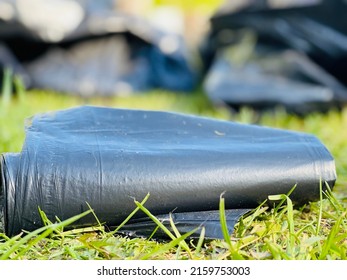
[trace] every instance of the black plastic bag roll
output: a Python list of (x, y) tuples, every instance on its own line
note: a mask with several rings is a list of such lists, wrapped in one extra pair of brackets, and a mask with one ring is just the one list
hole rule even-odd
[(140, 93), (155, 89), (163, 89), (178, 92), (190, 92), (196, 87), (197, 81), (196, 68), (189, 57), (189, 51), (181, 35), (171, 32), (166, 32), (155, 26), (144, 18), (129, 15), (121, 11), (114, 0), (99, 1), (81, 0), (57, 1), (33, 0), (0, 0), (0, 87), (2, 83), (2, 72), (8, 68), (21, 77), (27, 88), (48, 89), (74, 95), (80, 95), (84, 97), (98, 96), (109, 96)]
[(345, 71), (347, 60), (347, 2), (343, 0), (297, 1), (264, 1), (258, 0), (246, 1), (237, 9), (232, 9), (235, 5), (235, 1), (227, 0), (220, 10), (211, 19), (211, 30), (201, 46), (202, 57), (205, 73), (204, 88), (208, 96), (214, 103), (228, 105), (232, 110), (237, 110), (241, 107), (246, 106), (261, 111), (275, 108), (279, 106), (285, 108), (288, 112), (303, 115), (316, 111), (325, 112), (333, 108), (339, 109), (347, 104), (347, 81)]
[[(131, 110), (85, 106), (76, 108), (37, 115), (29, 120), (26, 127), (26, 139), (20, 154), (3, 154), (1, 161), (2, 178), (0, 192), (4, 195), (5, 231), (9, 237), (24, 230), (32, 231), (43, 224), (37, 208), (42, 209), (50, 220), (54, 221), (56, 217), (63, 220), (87, 210), (89, 204), (94, 210), (99, 220), (110, 227), (120, 224), (135, 208), (134, 199), (141, 201), (149, 192), (150, 196), (145, 205), (154, 215), (166, 215), (171, 212), (178, 213), (209, 211), (218, 211), (220, 198), (223, 192), (227, 210), (255, 208), (271, 194), (287, 193), (297, 184), (290, 198), (298, 205), (319, 199), (320, 181), (326, 182), (332, 187), (336, 178), (334, 160), (323, 144), (315, 136), (306, 134), (167, 112)], [(92, 214), (76, 222), (73, 227), (89, 226), (97, 223)], [(147, 218), (144, 213), (139, 213), (135, 219)]]

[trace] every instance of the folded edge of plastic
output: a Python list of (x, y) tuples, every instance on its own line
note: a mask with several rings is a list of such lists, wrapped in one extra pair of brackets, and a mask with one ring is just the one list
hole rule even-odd
[[(177, 213), (215, 211), (219, 209), (220, 194), (224, 193), (225, 205), (228, 210), (255, 208), (271, 195), (287, 193), (296, 185), (291, 197), (295, 204), (300, 205), (320, 199), (320, 182), (327, 182), (332, 188), (336, 179), (334, 159), (324, 145), (313, 135), (252, 125), (247, 125), (175, 113), (84, 106), (33, 116), (26, 128), (26, 139), (20, 154), (3, 154), (1, 160), (2, 186), (5, 199), (5, 234), (12, 236), (24, 230), (31, 231), (43, 225), (38, 210), (39, 206), (52, 222), (57, 218), (64, 220), (88, 210), (90, 205), (100, 221), (110, 227), (121, 224), (135, 208), (134, 199), (140, 201), (149, 193), (149, 199), (144, 206), (155, 215), (166, 215), (171, 212)], [(83, 227), (97, 224), (93, 215), (89, 215), (74, 223), (71, 227)], [(133, 219), (146, 218), (145, 214), (140, 211)]]
[[(189, 238), (194, 239), (201, 238), (202, 228), (206, 229), (203, 235), (204, 239), (224, 239), (221, 227), (220, 214), (218, 210), (212, 211), (189, 212), (181, 213), (173, 213), (155, 216), (166, 228), (171, 229), (171, 222), (173, 222), (178, 232), (183, 233), (192, 232)], [(136, 219), (120, 228), (118, 232), (130, 236), (138, 236), (145, 237), (152, 236), (157, 239), (167, 239), (170, 237), (164, 231), (157, 227), (157, 224), (153, 222), (150, 218), (139, 218), (141, 219)], [(226, 224), (229, 233), (232, 233), (235, 225), (242, 216), (251, 211), (251, 209), (231, 209), (225, 210)]]

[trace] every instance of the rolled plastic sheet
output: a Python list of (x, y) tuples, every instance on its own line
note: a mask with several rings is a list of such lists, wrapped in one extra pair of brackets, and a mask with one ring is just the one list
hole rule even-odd
[(240, 63), (229, 58), (227, 50), (219, 53), (206, 77), (204, 83), (204, 87), (210, 100), (217, 104), (224, 104), (238, 110), (240, 107), (245, 106), (260, 110), (265, 110), (272, 109), (278, 106), (284, 107), (288, 112), (303, 115), (313, 111), (325, 112), (332, 108), (337, 108), (347, 104), (347, 89), (337, 80), (311, 61), (304, 55), (291, 51), (262, 55), (251, 58), (247, 58), (244, 62)]
[[(91, 206), (100, 221), (111, 228), (121, 224), (135, 208), (134, 199), (140, 201), (150, 193), (145, 206), (152, 214), (165, 217), (172, 212), (179, 221), (193, 221), (210, 228), (205, 232), (211, 232), (211, 238), (221, 237), (220, 227), (214, 222), (219, 209), (220, 196), (224, 193), (226, 211), (236, 211), (230, 219), (233, 224), (239, 215), (257, 206), (273, 194), (286, 194), (296, 185), (290, 197), (297, 206), (320, 199), (320, 182), (326, 182), (333, 188), (336, 177), (334, 160), (328, 150), (315, 136), (307, 134), (168, 112), (119, 109), (85, 106), (76, 108), (37, 115), (28, 120), (26, 127), (26, 138), (21, 152), (3, 154), (1, 160), (1, 192), (4, 197), (5, 231), (7, 235), (12, 236), (24, 230), (31, 231), (43, 225), (38, 209), (42, 209), (50, 220), (63, 220), (87, 210)], [(140, 225), (134, 222), (146, 223), (146, 214), (140, 210), (123, 230), (141, 234)], [(88, 215), (71, 225), (77, 227), (96, 225), (94, 215)]]
[[(235, 1), (228, 1), (211, 19), (211, 30), (202, 47), (203, 59), (207, 75), (205, 81), (205, 88), (211, 100), (217, 103), (224, 103), (233, 108), (248, 106), (257, 109), (266, 109), (281, 106), (292, 112), (300, 114), (306, 114), (313, 111), (326, 111), (332, 108), (339, 108), (347, 104), (347, 81), (344, 68), (347, 60), (347, 21), (344, 16), (347, 11), (347, 3), (343, 0), (307, 1), (244, 1), (243, 5), (235, 9), (230, 9), (235, 6)], [(253, 39), (244, 41), (248, 37)]]
[[(17, 75), (21, 76), (27, 88), (38, 88), (49, 89), (74, 95), (80, 95), (87, 97), (98, 95), (105, 96), (132, 94), (155, 89), (163, 89), (179, 92), (191, 92), (196, 86), (197, 76), (182, 35), (171, 32), (164, 31), (154, 26), (146, 19), (125, 14), (117, 8), (116, 1), (110, 0), (101, 1), (71, 0), (58, 1), (54, 0), (0, 0), (0, 75), (3, 69), (10, 68)], [(2, 81), (0, 76), (0, 86)]]

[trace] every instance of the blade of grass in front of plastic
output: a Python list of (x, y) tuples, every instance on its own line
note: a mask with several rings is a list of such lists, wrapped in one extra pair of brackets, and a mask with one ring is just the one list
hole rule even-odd
[[(166, 226), (162, 223), (146, 208), (140, 203), (137, 201), (135, 201), (135, 203), (151, 220), (173, 240), (177, 239), (176, 238)], [(185, 244), (181, 244), (182, 248), (183, 248), (188, 251), (189, 251), (189, 246), (188, 248)]]
[(195, 251), (195, 255), (199, 254), (202, 248), (203, 243), (205, 238), (205, 227), (201, 227), (201, 230), (199, 238)]
[[(137, 204), (137, 206), (127, 217), (114, 231), (110, 232), (111, 236), (112, 235), (116, 233), (131, 219), (140, 209), (140, 208)], [(142, 206), (145, 204), (148, 199), (150, 195), (149, 192), (145, 197), (139, 204)]]
[(294, 227), (294, 217), (293, 204), (291, 200), (288, 195), (282, 194), (278, 194), (280, 195), (272, 195), (268, 196), (269, 200), (286, 200), (287, 204), (286, 207), (287, 215), (287, 219), (289, 230), (289, 240), (287, 248), (287, 250), (292, 257), (294, 257), (295, 234)]
[(231, 241), (229, 232), (228, 228), (227, 223), (225, 212), (225, 200), (223, 196), (224, 194), (223, 192), (220, 197), (219, 209), (220, 219), (220, 223), (223, 236), (225, 240), (228, 245), (231, 255), (233, 258), (234, 259), (243, 259), (243, 258), (237, 251), (233, 246), (232, 242)]
[[(176, 226), (174, 223), (171, 212), (169, 216), (170, 218), (170, 225), (177, 238), (181, 237), (181, 235)], [(180, 245), (186, 250), (192, 260), (193, 256), (190, 249), (188, 245), (185, 241), (186, 240), (183, 240)]]
[(323, 200), (322, 196), (323, 192), (322, 187), (322, 180), (320, 180), (319, 189), (320, 198), (319, 203), (319, 211), (317, 223), (316, 232), (316, 236), (318, 236), (320, 231), (321, 222), (322, 218), (323, 206)]

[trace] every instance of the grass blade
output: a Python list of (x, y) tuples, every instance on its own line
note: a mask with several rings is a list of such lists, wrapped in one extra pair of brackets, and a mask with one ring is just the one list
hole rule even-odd
[[(170, 223), (171, 227), (177, 238), (181, 237), (181, 235), (176, 226), (174, 223), (171, 212), (170, 214)], [(182, 242), (181, 240), (181, 246), (182, 244), (192, 260), (193, 256), (190, 249), (188, 245), (185, 241), (184, 239)]]
[(290, 196), (297, 186), (297, 184), (295, 184), (292, 189), (289, 189), (291, 190), (287, 193), (286, 197), (283, 197), (282, 199), (275, 208), (274, 210), (275, 214), (283, 204), (283, 203), (287, 201), (287, 197), (291, 197)]
[(224, 194), (223, 192), (220, 197), (219, 209), (220, 219), (221, 228), (224, 239), (227, 243), (229, 247), (232, 247), (231, 241), (227, 225), (225, 213), (225, 200), (223, 196)]
[(286, 209), (287, 213), (287, 218), (289, 230), (289, 240), (287, 250), (290, 256), (294, 257), (295, 236), (294, 225), (294, 217), (293, 204), (291, 200), (288, 195), (282, 194), (278, 194), (280, 195), (272, 195), (268, 196), (269, 200), (275, 200), (275, 201), (279, 200), (283, 200), (285, 199), (287, 203)]
[(202, 246), (204, 242), (205, 236), (205, 227), (203, 227), (202, 226), (200, 235), (195, 251), (195, 255), (199, 254), (201, 250)]
[[(177, 239), (176, 238), (167, 227), (162, 224), (151, 212), (140, 203), (137, 201), (135, 201), (135, 203), (152, 221), (162, 230), (173, 240)], [(180, 244), (182, 248), (184, 248), (188, 253), (190, 250), (188, 246), (187, 246), (185, 242)]]
[(26, 91), (24, 83), (21, 77), (17, 75), (15, 75), (13, 81), (15, 89), (15, 91), (17, 95), (20, 102), (24, 102), (26, 94), (25, 96)]
[(239, 260), (244, 258), (237, 252), (237, 251), (233, 246), (232, 241), (231, 243), (230, 235), (228, 229), (226, 217), (225, 212), (225, 200), (223, 196), (224, 194), (223, 192), (220, 196), (219, 210), (220, 218), (220, 223), (223, 236), (225, 240), (228, 245), (232, 258)]
[(316, 232), (316, 236), (318, 236), (320, 231), (321, 222), (322, 220), (323, 204), (323, 200), (322, 196), (323, 192), (322, 187), (322, 180), (320, 180), (319, 189), (320, 194), (319, 205), (319, 211), (317, 223)]
[[(131, 219), (141, 208), (137, 205), (137, 206), (128, 216), (114, 231), (110, 232), (110, 235), (114, 235), (116, 233)], [(143, 206), (149, 198), (150, 194), (148, 193), (143, 200), (138, 204), (142, 206)]]
[(8, 68), (6, 68), (4, 69), (3, 78), (3, 82), (1, 96), (1, 106), (3, 109), (7, 108), (10, 103), (12, 94), (12, 70)]
[(343, 217), (340, 217), (336, 222), (330, 231), (330, 232), (328, 236), (323, 245), (322, 251), (319, 258), (321, 260), (327, 259), (326, 258), (329, 252), (333, 246), (335, 242), (336, 235), (338, 234)]

